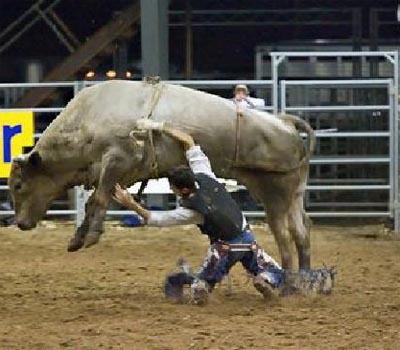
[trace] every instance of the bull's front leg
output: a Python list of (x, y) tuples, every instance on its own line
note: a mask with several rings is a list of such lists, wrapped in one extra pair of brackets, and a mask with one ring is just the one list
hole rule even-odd
[(93, 223), (95, 222), (97, 227), (96, 228), (96, 232), (103, 233), (103, 227), (101, 218), (102, 210), (98, 210), (100, 209), (96, 201), (96, 191), (92, 193), (85, 205), (85, 216), (83, 221), (76, 231), (74, 237), (71, 238), (68, 245), (68, 251), (73, 252), (78, 250), (82, 248), (85, 244), (85, 240), (88, 232), (94, 230)]
[[(106, 196), (106, 193), (100, 193), (101, 201), (98, 200), (99, 192), (95, 196), (95, 203), (93, 213), (89, 221), (88, 231), (85, 237), (84, 244), (85, 248), (87, 248), (98, 243), (101, 235), (104, 231), (104, 221), (106, 216), (107, 208), (111, 198), (111, 196), (108, 192), (108, 196)], [(114, 186), (114, 182), (112, 186)]]
[(75, 235), (69, 244), (68, 251), (74, 251), (78, 250), (84, 246), (87, 248), (98, 243), (100, 236), (104, 231), (104, 224), (107, 208), (111, 200), (115, 184), (123, 179), (125, 175), (129, 172), (131, 163), (131, 155), (126, 154), (118, 148), (112, 150), (104, 155), (102, 162), (102, 169), (98, 185), (88, 202), (86, 208), (85, 218), (82, 224), (77, 230)]

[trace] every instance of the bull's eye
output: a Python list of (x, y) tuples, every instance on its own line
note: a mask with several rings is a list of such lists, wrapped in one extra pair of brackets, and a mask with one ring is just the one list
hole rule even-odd
[(18, 183), (14, 185), (14, 190), (17, 191), (21, 190), (22, 186), (22, 184), (20, 183)]

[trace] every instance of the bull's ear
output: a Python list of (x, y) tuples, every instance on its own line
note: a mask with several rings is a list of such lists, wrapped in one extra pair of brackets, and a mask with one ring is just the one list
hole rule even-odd
[(28, 159), (28, 163), (33, 167), (38, 167), (42, 165), (42, 159), (38, 151), (34, 151), (29, 155)]

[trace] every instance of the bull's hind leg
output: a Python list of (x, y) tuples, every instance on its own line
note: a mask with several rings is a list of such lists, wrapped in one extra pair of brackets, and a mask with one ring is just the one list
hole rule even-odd
[(275, 195), (268, 195), (262, 199), (267, 215), (267, 221), (271, 231), (275, 238), (278, 246), (281, 257), (282, 267), (289, 270), (293, 268), (292, 248), (292, 243), (289, 231), (289, 203), (285, 196)]
[(311, 221), (305, 212), (303, 205), (303, 192), (297, 194), (290, 209), (289, 216), (289, 229), (293, 239), (295, 243), (298, 254), (299, 266), (300, 269), (308, 269), (311, 267), (310, 250), (310, 237)]
[(297, 184), (289, 213), (289, 229), (296, 246), (298, 254), (299, 269), (310, 269), (311, 265), (310, 250), (310, 232), (312, 223), (305, 211), (304, 206), (304, 198), (308, 175), (308, 163), (302, 166), (295, 174), (297, 175), (295, 178), (295, 184)]
[(281, 257), (282, 267), (286, 269), (292, 269), (293, 258), (292, 260), (291, 237), (289, 231), (289, 212), (292, 196), (292, 179), (286, 175), (274, 174), (268, 174), (263, 172), (251, 171), (238, 171), (238, 179), (244, 182), (253, 197), (262, 202), (267, 213), (267, 221), (278, 246)]

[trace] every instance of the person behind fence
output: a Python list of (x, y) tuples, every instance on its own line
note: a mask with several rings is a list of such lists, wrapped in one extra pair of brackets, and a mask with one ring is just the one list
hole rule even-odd
[(250, 93), (248, 87), (243, 84), (239, 84), (235, 86), (233, 96), (233, 100), (239, 107), (244, 108), (261, 108), (265, 106), (265, 102), (264, 99), (258, 98), (250, 97)]
[(193, 138), (182, 131), (167, 127), (162, 124), (147, 120), (141, 128), (145, 129), (161, 130), (177, 140), (184, 146), (186, 156), (189, 166), (181, 166), (170, 171), (168, 177), (171, 188), (175, 194), (181, 198), (181, 206), (174, 210), (163, 212), (149, 211), (136, 202), (130, 194), (117, 183), (115, 190), (114, 199), (122, 205), (136, 212), (142, 217), (145, 224), (158, 227), (178, 225), (197, 224), (203, 234), (207, 235), (210, 241), (210, 246), (200, 270), (197, 274), (172, 275), (166, 280), (165, 289), (166, 296), (179, 302), (183, 297), (183, 284), (190, 284), (191, 301), (197, 304), (204, 304), (207, 300), (208, 294), (229, 272), (233, 265), (240, 262), (252, 278), (254, 287), (267, 298), (274, 296), (274, 289), (281, 284), (281, 268), (277, 262), (263, 250), (257, 242), (237, 204), (218, 180), (213, 172), (209, 161), (199, 145), (195, 145)]

